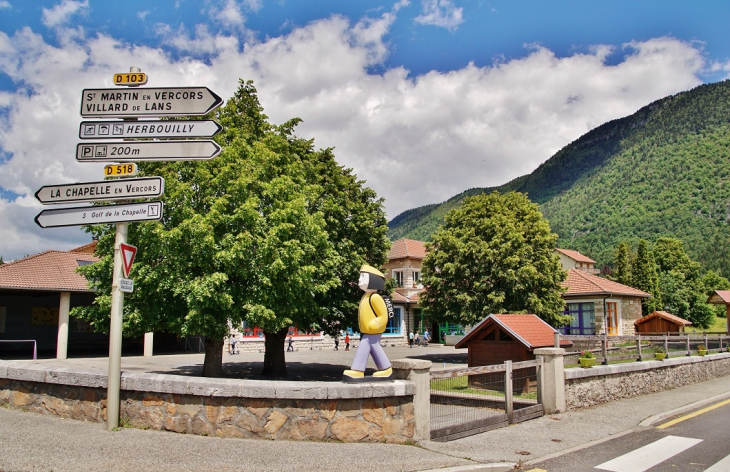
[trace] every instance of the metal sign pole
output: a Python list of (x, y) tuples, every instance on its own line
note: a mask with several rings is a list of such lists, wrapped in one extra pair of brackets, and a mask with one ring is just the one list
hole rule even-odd
[(119, 424), (120, 402), (121, 365), (122, 329), (124, 294), (119, 287), (119, 281), (123, 276), (123, 267), (121, 249), (120, 245), (127, 242), (128, 223), (116, 223), (116, 229), (112, 291), (111, 314), (109, 337), (109, 356), (107, 402), (107, 430), (111, 431), (116, 429)]

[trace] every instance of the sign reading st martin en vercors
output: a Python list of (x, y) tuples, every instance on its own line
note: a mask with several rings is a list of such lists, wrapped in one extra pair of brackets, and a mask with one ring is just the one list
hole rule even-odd
[(35, 196), (42, 203), (47, 204), (117, 200), (140, 199), (158, 197), (164, 193), (164, 178), (156, 176), (136, 179), (115, 180), (48, 186), (44, 186), (36, 192)]
[(223, 103), (221, 98), (206, 87), (183, 87), (181, 88), (144, 88), (124, 90), (116, 89), (84, 89), (82, 94), (81, 111), (81, 117), (128, 117), (151, 116), (196, 116), (205, 115)]
[(80, 139), (116, 139), (143, 138), (188, 138), (211, 137), (218, 133), (222, 128), (217, 122), (210, 120), (200, 121), (196, 120), (184, 121), (172, 121), (146, 120), (144, 121), (123, 122), (115, 121), (87, 121), (81, 122), (79, 133)]
[(78, 144), (76, 159), (80, 162), (109, 162), (160, 161), (199, 160), (211, 159), (221, 153), (221, 148), (216, 142), (209, 140), (184, 140), (182, 141), (149, 141), (101, 142), (90, 144)]
[(102, 206), (91, 206), (44, 210), (36, 216), (35, 221), (41, 228), (102, 224), (119, 223), (128, 222), (158, 220), (162, 217), (163, 205), (161, 201), (153, 202), (122, 204)]

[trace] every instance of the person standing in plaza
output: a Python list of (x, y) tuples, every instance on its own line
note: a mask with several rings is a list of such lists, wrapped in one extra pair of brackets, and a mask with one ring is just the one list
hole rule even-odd
[(409, 341), (409, 348), (412, 348), (414, 340), (414, 335), (412, 329), (409, 333), (408, 337)]
[(339, 334), (337, 334), (336, 336), (335, 334), (334, 340), (335, 346), (334, 350), (338, 350), (339, 344)]
[(429, 336), (429, 332), (427, 328), (424, 332), (423, 339), (424, 337), (424, 346), (428, 346)]
[(289, 336), (288, 339), (288, 343), (287, 352), (292, 352), (294, 351), (293, 346), (293, 341), (292, 336)]
[(420, 335), (419, 331), (416, 331), (414, 337), (414, 342), (419, 348), (420, 346)]
[(346, 333), (345, 338), (345, 351), (349, 351), (350, 341), (349, 333)]

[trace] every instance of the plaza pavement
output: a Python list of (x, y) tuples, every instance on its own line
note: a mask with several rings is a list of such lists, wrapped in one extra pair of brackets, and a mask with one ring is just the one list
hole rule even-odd
[[(115, 432), (106, 432), (104, 423), (89, 423), (0, 408), (0, 471), (136, 471), (142, 470), (169, 471), (384, 471), (498, 471), (534, 461), (603, 441), (713, 401), (730, 397), (730, 376), (703, 383), (581, 410), (552, 415), (449, 442), (423, 441), (416, 445), (364, 444), (348, 444), (331, 442), (298, 442), (216, 438), (128, 428)], [(356, 351), (318, 351), (302, 349), (286, 355), (290, 379), (340, 381), (342, 370), (349, 367)], [(203, 354), (182, 354), (150, 357), (123, 357), (121, 370), (194, 375), (202, 370)], [(455, 350), (451, 347), (431, 346), (422, 348), (385, 347), (390, 359), (410, 357), (432, 360), (434, 370), (466, 363), (466, 350)], [(257, 378), (263, 363), (263, 352), (224, 356), (224, 376), (232, 378)], [(41, 359), (39, 364), (106, 370), (109, 359), (100, 357), (67, 360)]]

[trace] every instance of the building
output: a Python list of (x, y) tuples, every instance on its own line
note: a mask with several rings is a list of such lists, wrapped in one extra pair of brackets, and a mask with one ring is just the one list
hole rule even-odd
[(606, 333), (610, 336), (615, 335), (631, 335), (635, 334), (634, 322), (642, 318), (642, 300), (650, 298), (650, 294), (628, 286), (593, 275), (583, 270), (573, 268), (569, 269), (566, 280), (561, 284), (566, 290), (563, 296), (566, 302), (564, 313), (572, 317), (572, 323), (560, 329), (561, 333), (567, 335), (592, 335)]
[(678, 333), (684, 331), (685, 326), (690, 326), (693, 324), (689, 321), (664, 311), (656, 311), (635, 321), (635, 331), (640, 334), (651, 333)]
[(598, 274), (600, 271), (594, 267), (597, 262), (577, 251), (565, 249), (556, 248), (555, 251), (559, 255), (561, 264), (564, 270), (569, 271), (567, 270), (575, 269), (592, 274)]

